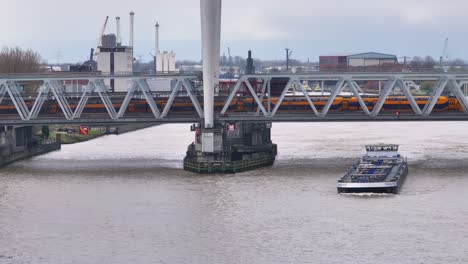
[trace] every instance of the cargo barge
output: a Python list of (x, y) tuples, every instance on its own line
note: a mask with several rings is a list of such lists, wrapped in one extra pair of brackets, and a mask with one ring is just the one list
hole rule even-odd
[(338, 180), (337, 187), (338, 193), (352, 193), (363, 192), (386, 193), (391, 193), (398, 194), (403, 184), (408, 173), (408, 168), (407, 159), (398, 153), (399, 145), (392, 145), (380, 144), (378, 145), (370, 145), (366, 146), (367, 154), (363, 157), (341, 178)]

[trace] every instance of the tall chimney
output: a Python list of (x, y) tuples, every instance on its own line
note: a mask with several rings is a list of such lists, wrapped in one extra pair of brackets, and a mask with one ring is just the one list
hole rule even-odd
[(130, 33), (129, 40), (129, 46), (133, 48), (134, 44), (134, 17), (135, 13), (132, 11), (130, 14), (130, 31), (129, 35)]
[(117, 33), (116, 31), (117, 37), (116, 35), (117, 41), (117, 45), (120, 46), (121, 46), (122, 42), (121, 31), (120, 22), (120, 18), (118, 15), (116, 18), (116, 27)]
[(160, 26), (158, 22), (157, 22), (155, 26), (155, 55), (157, 56), (160, 50), (159, 47), (159, 28)]
[(163, 70), (161, 69), (157, 69), (157, 61), (159, 54), (160, 51), (159, 46), (159, 28), (160, 26), (158, 22), (156, 22), (155, 27), (155, 52), (154, 56), (155, 70), (156, 74), (158, 70), (161, 71)]

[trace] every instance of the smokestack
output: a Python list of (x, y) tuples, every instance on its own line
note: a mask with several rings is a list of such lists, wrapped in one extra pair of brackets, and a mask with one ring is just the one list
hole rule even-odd
[[(155, 27), (155, 52), (154, 56), (155, 72), (156, 72), (156, 74), (159, 69), (157, 69), (157, 59), (159, 55), (159, 28), (160, 26), (158, 22), (156, 22)], [(162, 70), (161, 68), (160, 72)]]
[(129, 46), (133, 48), (134, 44), (134, 17), (135, 13), (132, 11), (130, 14), (130, 31), (129, 35), (130, 33), (129, 40)]
[(117, 37), (116, 35), (117, 39), (117, 45), (120, 46), (121, 46), (122, 42), (121, 32), (120, 23), (120, 18), (118, 15), (116, 18), (116, 23)]
[(157, 56), (160, 50), (159, 47), (159, 28), (160, 26), (158, 22), (157, 22), (155, 26), (155, 55)]
[(251, 75), (255, 74), (255, 69), (254, 62), (252, 56), (252, 51), (250, 50), (249, 49), (248, 54), (247, 63), (245, 71), (246, 74), (250, 74)]
[(219, 87), (219, 69), (220, 49), (221, 27), (221, 14), (222, 0), (200, 0), (201, 10), (202, 45), (203, 70), (204, 110), (205, 128), (209, 129), (214, 127), (214, 96)]

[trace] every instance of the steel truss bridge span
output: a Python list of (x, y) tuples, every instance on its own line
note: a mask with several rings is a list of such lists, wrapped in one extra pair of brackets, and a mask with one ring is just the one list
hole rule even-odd
[[(215, 115), (216, 120), (229, 122), (242, 121), (268, 122), (379, 121), (433, 121), (468, 120), (468, 100), (462, 89), (468, 82), (468, 74), (436, 73), (316, 73), (296, 75), (245, 75), (238, 79), (234, 86), (225, 97), (220, 97), (223, 101)], [(193, 85), (199, 80), (194, 76), (166, 75), (162, 76), (112, 75), (79, 74), (62, 76), (38, 75), (0, 76), (0, 106), (9, 103), (14, 105), (16, 114), (0, 115), (0, 124), (5, 125), (74, 124), (117, 124), (140, 123), (185, 123), (200, 122), (204, 116), (202, 92)], [(411, 111), (402, 113), (397, 117), (382, 110), (386, 101), (396, 91), (406, 99)], [(346, 91), (358, 101), (359, 112), (335, 112), (331, 110), (336, 99)], [(109, 91), (108, 81), (114, 79), (128, 79), (128, 88), (117, 108), (113, 99), (115, 94)], [(431, 91), (425, 98), (424, 106), (418, 103), (407, 82), (431, 82)], [(320, 96), (326, 103), (319, 106), (315, 96), (310, 94), (307, 82), (326, 82), (332, 84), (328, 92)], [(439, 112), (433, 110), (444, 93), (457, 100), (459, 112)], [(307, 102), (308, 107), (306, 111), (283, 113), (281, 108), (291, 95)], [(172, 90), (165, 95), (153, 92), (155, 87), (150, 87), (149, 81), (153, 79), (169, 79), (174, 79)], [(64, 88), (64, 82), (78, 80), (86, 82), (80, 95), (74, 95), (76, 103), (70, 104), (70, 96)], [(255, 107), (240, 113), (228, 110), (235, 99), (247, 96), (253, 100)], [(136, 115), (129, 113), (129, 106), (136, 97), (147, 102), (148, 113)], [(84, 113), (90, 99), (99, 99), (105, 109), (105, 113), (90, 115)], [(175, 101), (183, 98), (191, 104), (192, 112), (183, 114), (172, 110)], [(45, 103), (53, 100), (59, 106), (61, 114), (53, 116), (41, 114)], [(370, 81), (378, 82), (381, 86), (378, 92), (370, 95), (363, 91), (362, 84)], [(27, 95), (22, 88), (25, 83), (37, 82), (38, 88), (35, 96)], [(279, 79), (286, 80), (285, 84), (273, 96), (272, 85)], [(375, 98), (372, 107), (366, 101), (368, 97)], [(165, 102), (158, 104), (158, 100)]]

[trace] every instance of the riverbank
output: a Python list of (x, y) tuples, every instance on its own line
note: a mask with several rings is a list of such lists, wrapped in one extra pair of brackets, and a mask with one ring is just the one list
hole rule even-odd
[(59, 139), (62, 144), (73, 144), (90, 140), (106, 135), (106, 132), (102, 132), (97, 130), (90, 130), (89, 135), (81, 135), (77, 133), (73, 132), (72, 133), (68, 132), (63, 132), (55, 131), (51, 132), (51, 137), (54, 138)]
[(101, 137), (105, 135), (113, 134), (117, 134), (117, 135), (135, 131), (155, 126), (155, 124), (133, 124), (131, 125), (126, 125), (114, 127), (105, 127), (91, 128), (88, 135), (79, 135), (79, 127), (75, 128), (75, 127), (71, 128), (57, 127), (50, 133), (52, 138), (57, 138), (57, 134), (60, 139), (61, 144), (73, 144), (87, 141), (95, 139)]

